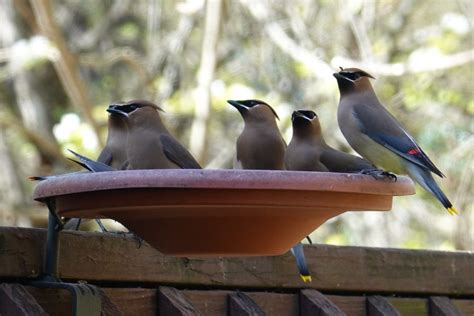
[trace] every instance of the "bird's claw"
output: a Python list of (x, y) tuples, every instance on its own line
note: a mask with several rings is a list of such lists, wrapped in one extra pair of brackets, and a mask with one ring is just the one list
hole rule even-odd
[(96, 219), (96, 223), (97, 223), (102, 233), (105, 233), (109, 232), (104, 225), (100, 219)]
[(397, 180), (397, 175), (393, 173), (389, 172), (379, 169), (366, 169), (368, 170), (363, 170), (362, 169), (361, 174), (370, 175), (377, 180), (388, 180), (392, 182), (396, 182)]

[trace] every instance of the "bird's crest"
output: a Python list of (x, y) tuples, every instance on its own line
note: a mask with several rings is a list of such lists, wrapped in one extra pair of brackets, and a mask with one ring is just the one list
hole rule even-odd
[(361, 77), (366, 77), (370, 78), (375, 79), (375, 77), (363, 70), (356, 68), (347, 68), (339, 67), (340, 69), (339, 74), (352, 81), (354, 81), (360, 78)]
[(124, 102), (119, 102), (113, 103), (109, 105), (109, 108), (120, 108), (121, 111), (126, 113), (129, 114), (136, 110), (136, 109), (146, 107), (151, 107), (157, 110), (158, 111), (164, 112), (164, 110), (159, 106), (149, 101), (145, 100), (130, 100), (132, 101)]

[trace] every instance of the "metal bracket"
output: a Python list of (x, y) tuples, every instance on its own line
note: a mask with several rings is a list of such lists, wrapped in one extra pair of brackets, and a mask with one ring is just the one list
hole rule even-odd
[(59, 248), (59, 233), (63, 228), (64, 223), (56, 213), (55, 202), (52, 198), (46, 201), (49, 210), (48, 223), (47, 242), (46, 247), (44, 271), (37, 281), (30, 282), (32, 285), (39, 288), (46, 288), (65, 289), (69, 291), (72, 297), (72, 311), (71, 315), (76, 316), (84, 316), (95, 315), (100, 316), (102, 308), (102, 297), (98, 287), (89, 284), (81, 283), (66, 283), (61, 281), (57, 272)]
[(89, 284), (79, 283), (52, 282), (44, 281), (35, 281), (30, 284), (39, 288), (44, 288), (65, 289), (69, 291), (72, 297), (72, 308), (71, 315), (76, 316), (100, 316), (102, 309), (102, 297), (98, 287)]

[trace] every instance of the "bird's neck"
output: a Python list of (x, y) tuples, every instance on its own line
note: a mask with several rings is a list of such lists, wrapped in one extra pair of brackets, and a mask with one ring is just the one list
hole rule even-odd
[(278, 126), (275, 119), (261, 119), (249, 117), (249, 118), (244, 119), (245, 128), (246, 127), (250, 128), (255, 127), (260, 128), (264, 127), (269, 128), (276, 128), (278, 131)]
[(343, 93), (341, 96), (341, 100), (346, 98), (350, 98), (352, 102), (361, 102), (366, 105), (374, 104), (378, 104), (380, 102), (379, 101), (371, 85), (364, 89), (355, 89), (347, 93)]
[(155, 114), (153, 113), (149, 115), (141, 115), (133, 118), (131, 121), (130, 127), (134, 127), (139, 129), (143, 129), (154, 130), (161, 132), (168, 132), (168, 131), (161, 120), (161, 119), (158, 113)]

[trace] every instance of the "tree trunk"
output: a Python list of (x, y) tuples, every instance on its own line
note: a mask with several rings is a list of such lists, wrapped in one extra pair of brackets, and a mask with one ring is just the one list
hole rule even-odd
[(192, 125), (190, 139), (190, 149), (198, 161), (203, 162), (206, 146), (206, 142), (210, 109), (211, 105), (211, 92), (210, 90), (214, 75), (216, 62), (216, 54), (221, 12), (221, 0), (208, 0), (206, 4), (206, 15), (205, 28), (202, 46), (201, 62), (198, 72), (198, 83), (195, 94), (195, 117)]

